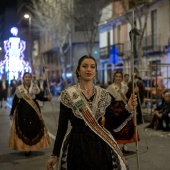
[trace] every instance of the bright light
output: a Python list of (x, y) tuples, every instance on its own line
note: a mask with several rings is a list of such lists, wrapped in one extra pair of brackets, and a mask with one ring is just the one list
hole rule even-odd
[(66, 73), (66, 76), (69, 77), (67, 78), (72, 77), (72, 73)]
[(93, 52), (96, 56), (98, 53), (98, 51), (96, 50)]
[(17, 36), (18, 32), (18, 28), (14, 27), (12, 27), (10, 31), (14, 36)]
[(20, 75), (21, 76), (26, 72), (32, 72), (31, 65), (30, 67), (29, 62), (24, 60), (24, 52), (26, 48), (26, 42), (22, 40), (18, 37), (10, 37), (8, 40), (4, 41), (4, 46), (5, 56), (4, 60), (1, 60), (0, 63), (0, 74), (2, 74), (6, 73), (9, 81), (13, 79), (13, 77), (14, 75), (17, 79)]
[(2, 47), (0, 47), (0, 52), (2, 49)]
[(25, 14), (24, 17), (25, 18), (27, 19), (31, 17), (30, 16), (29, 14)]

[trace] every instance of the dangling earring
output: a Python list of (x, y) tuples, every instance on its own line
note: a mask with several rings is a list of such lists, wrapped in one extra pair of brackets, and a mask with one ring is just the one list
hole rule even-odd
[(95, 85), (96, 83), (96, 77), (94, 77), (93, 82)]
[(79, 73), (79, 78), (78, 79), (80, 83), (81, 81), (81, 75)]

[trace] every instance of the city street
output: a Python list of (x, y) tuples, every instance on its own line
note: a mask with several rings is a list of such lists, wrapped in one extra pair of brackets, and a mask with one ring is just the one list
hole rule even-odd
[[(52, 139), (52, 144), (46, 149), (39, 151), (33, 152), (30, 157), (25, 157), (24, 152), (19, 152), (8, 149), (8, 142), (10, 130), (9, 118), (9, 114), (11, 105), (11, 100), (8, 101), (9, 106), (7, 109), (1, 108), (0, 113), (0, 153), (0, 169), (5, 170), (31, 170), (29, 169), (36, 170), (46, 170), (46, 163), (52, 151), (57, 126), (59, 107), (59, 103), (57, 98), (54, 98), (52, 102), (46, 102), (42, 110), (43, 117), (46, 124), (49, 130), (51, 139)], [(140, 137), (140, 141), (138, 144), (138, 154), (128, 155), (126, 157), (128, 161), (130, 166), (130, 170), (138, 170), (137, 165), (139, 163), (139, 170), (170, 170), (170, 162), (169, 160), (170, 154), (169, 150), (170, 146), (170, 136), (167, 136), (170, 132), (166, 132), (151, 130), (143, 131), (146, 124), (138, 126), (139, 133)], [(128, 144), (127, 146), (130, 151), (136, 151), (136, 144)]]

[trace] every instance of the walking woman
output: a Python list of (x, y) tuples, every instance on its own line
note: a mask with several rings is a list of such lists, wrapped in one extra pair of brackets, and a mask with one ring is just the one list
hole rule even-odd
[(130, 152), (129, 150), (128, 152), (127, 146), (126, 144), (130, 143), (134, 143), (136, 142), (135, 127), (133, 119), (128, 120), (125, 126), (119, 130), (114, 130), (114, 124), (111, 122), (115, 120), (115, 116), (119, 116), (127, 103), (128, 100), (126, 95), (128, 91), (128, 86), (123, 83), (122, 82), (123, 78), (123, 74), (122, 71), (116, 71), (114, 74), (114, 82), (109, 86), (108, 86), (107, 90), (110, 94), (112, 98), (111, 108), (112, 112), (110, 112), (110, 116), (108, 113), (105, 123), (105, 128), (111, 132), (109, 133), (111, 133), (118, 144), (122, 144), (122, 150), (124, 154), (129, 154)]
[[(61, 169), (70, 170), (111, 170), (115, 169), (120, 170), (127, 170), (128, 168), (127, 162), (113, 137), (107, 130), (102, 127), (102, 122), (104, 121), (106, 113), (110, 110), (109, 106), (111, 101), (111, 98), (108, 92), (100, 87), (93, 84), (96, 75), (97, 69), (97, 65), (95, 60), (93, 57), (85, 55), (79, 59), (77, 68), (76, 73), (79, 83), (70, 87), (66, 89), (61, 93), (60, 100), (60, 108), (59, 123), (57, 133), (53, 150), (52, 154), (47, 163), (47, 169), (49, 170), (53, 169), (53, 166), (57, 163), (58, 170), (63, 170)], [(122, 123), (133, 115), (131, 113), (137, 104), (135, 96), (131, 96), (128, 102), (127, 108), (123, 110), (121, 115), (119, 119), (115, 119), (115, 128), (122, 126)], [(66, 136), (66, 132), (68, 127), (68, 121), (70, 121), (72, 127), (70, 132)]]
[(26, 72), (23, 76), (23, 84), (22, 84), (16, 88), (15, 94), (13, 99), (12, 108), (10, 114), (10, 119), (11, 119), (13, 123), (12, 124), (10, 137), (9, 144), (9, 148), (19, 151), (25, 151), (25, 155), (28, 156), (31, 154), (31, 151), (35, 151), (47, 147), (50, 143), (50, 139), (48, 134), (47, 129), (44, 123), (38, 103), (36, 100), (46, 101), (50, 101), (52, 98), (51, 94), (47, 97), (42, 97), (44, 96), (40, 95), (40, 91), (39, 87), (35, 84), (31, 82), (32, 76), (30, 73)]

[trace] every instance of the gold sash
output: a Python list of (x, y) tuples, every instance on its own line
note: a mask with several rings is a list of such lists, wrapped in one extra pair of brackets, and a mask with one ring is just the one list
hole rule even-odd
[(91, 130), (95, 133), (109, 145), (117, 154), (121, 163), (122, 169), (126, 169), (127, 162), (120, 149), (116, 142), (110, 133), (105, 129), (101, 127), (94, 117), (91, 110), (88, 105), (87, 103), (82, 97), (79, 91), (73, 87), (71, 89), (70, 87), (68, 91), (67, 89), (67, 92), (72, 100), (73, 102), (74, 107), (78, 110), (79, 114), (83, 117), (83, 119), (88, 126), (89, 126)]
[[(112, 84), (111, 88), (117, 92), (119, 95), (120, 93), (121, 98), (125, 105), (127, 104), (127, 98), (126, 97), (121, 90), (121, 89), (118, 88), (113, 86)], [(108, 92), (113, 96), (114, 97), (112, 94), (113, 93)]]

